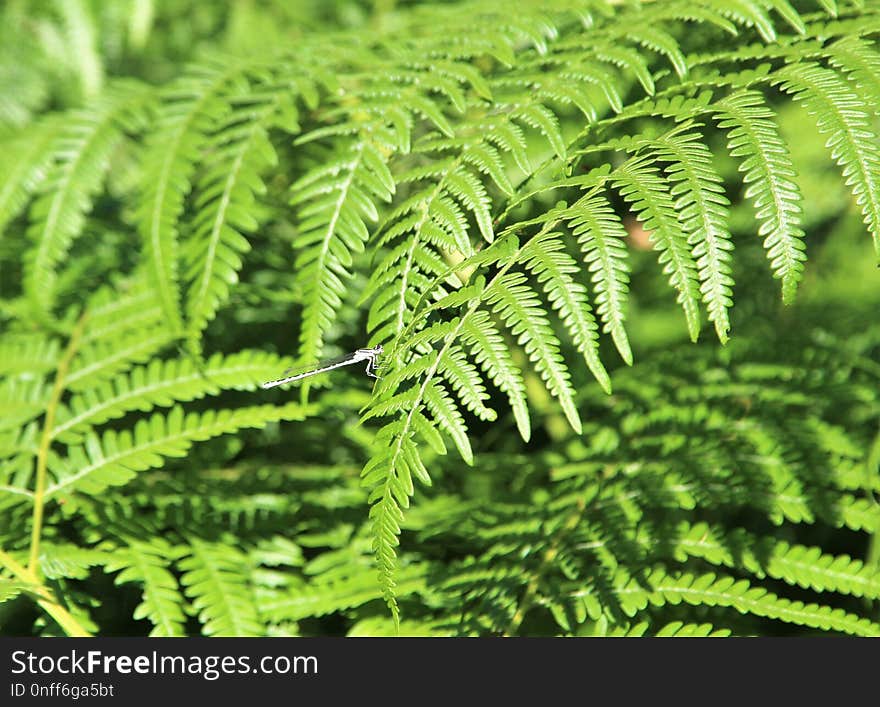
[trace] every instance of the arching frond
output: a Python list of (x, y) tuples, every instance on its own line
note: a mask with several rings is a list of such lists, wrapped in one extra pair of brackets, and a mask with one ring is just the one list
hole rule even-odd
[(147, 543), (133, 538), (126, 538), (126, 545), (114, 550), (112, 559), (104, 568), (109, 572), (119, 572), (114, 579), (116, 584), (135, 582), (143, 586), (142, 601), (134, 611), (133, 619), (148, 619), (153, 625), (150, 636), (171, 637), (184, 635), (185, 616), (183, 611), (181, 591), (176, 578), (169, 570), (170, 561), (180, 554), (180, 548), (174, 548), (164, 541)]
[(238, 578), (242, 571), (241, 566), (247, 559), (224, 544), (209, 543), (195, 538), (188, 549), (187, 556), (178, 563), (183, 571), (181, 581), (187, 595), (191, 600), (207, 635), (226, 636), (254, 636), (262, 633), (254, 597), (249, 587), (241, 584)]
[(120, 84), (104, 96), (93, 107), (74, 112), (53, 143), (50, 164), (40, 187), (39, 195), (31, 208), (28, 235), (33, 244), (27, 256), (25, 290), (38, 316), (47, 316), (54, 303), (57, 268), (63, 261), (74, 240), (82, 234), (86, 214), (91, 210), (93, 197), (99, 191), (113, 151), (122, 137), (126, 125), (141, 110), (148, 95), (146, 88), (139, 85)]
[(215, 129), (204, 149), (210, 160), (205, 166), (196, 184), (197, 195), (195, 202), (198, 214), (191, 224), (193, 232), (185, 247), (186, 279), (189, 283), (186, 304), (188, 334), (191, 338), (202, 330), (228, 295), (229, 285), (236, 283), (241, 265), (241, 255), (251, 248), (242, 231), (255, 231), (259, 223), (253, 216), (256, 196), (267, 190), (260, 175), (266, 168), (277, 164), (276, 153), (266, 134), (282, 114), (289, 129), (296, 130), (295, 116), (290, 115), (290, 98), (285, 86), (251, 86), (244, 80), (242, 86), (235, 85), (234, 94), (225, 98), (233, 106)]
[(818, 131), (829, 136), (826, 145), (831, 148), (831, 156), (840, 166), (847, 185), (851, 187), (857, 204), (861, 207), (864, 221), (873, 237), (876, 252), (880, 257), (880, 199), (878, 195), (880, 180), (880, 150), (877, 146), (877, 135), (871, 125), (871, 116), (862, 108), (863, 101), (859, 94), (834, 72), (814, 64), (806, 63), (787, 67), (776, 75), (783, 90), (792, 94), (796, 101), (803, 102), (808, 112), (816, 117)]
[(192, 187), (193, 175), (211, 134), (227, 110), (222, 98), (235, 74), (242, 72), (240, 67), (221, 64), (217, 61), (195, 66), (167, 89), (158, 108), (156, 129), (152, 131), (144, 160), (137, 220), (153, 285), (172, 334), (177, 334), (183, 330), (183, 318), (181, 313), (179, 271), (179, 220), (184, 208), (184, 200)]
[(730, 95), (718, 104), (719, 126), (728, 130), (728, 148), (732, 156), (744, 158), (738, 168), (745, 173), (746, 197), (753, 200), (760, 225), (759, 234), (765, 236), (764, 245), (774, 271), (774, 276), (782, 280), (782, 293), (784, 301), (791, 301), (802, 276), (805, 246), (803, 242), (804, 234), (800, 226), (802, 208), (800, 191), (788, 149), (782, 141), (770, 110), (759, 93), (752, 91), (742, 91)]

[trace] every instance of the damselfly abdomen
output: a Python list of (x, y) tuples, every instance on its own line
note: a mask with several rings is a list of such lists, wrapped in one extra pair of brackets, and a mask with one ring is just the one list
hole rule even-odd
[[(281, 378), (263, 383), (261, 387), (265, 389), (296, 381), (366, 360), (366, 375), (376, 378), (378, 377), (375, 373), (377, 359), (383, 350), (381, 345), (373, 348), (363, 348), (336, 358), (318, 363), (298, 372), (294, 372), (290, 375), (285, 375)], [(288, 369), (284, 374), (290, 373), (293, 369)]]

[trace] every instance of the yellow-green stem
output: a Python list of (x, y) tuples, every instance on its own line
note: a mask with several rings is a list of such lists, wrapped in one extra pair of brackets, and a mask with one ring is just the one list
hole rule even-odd
[(56, 411), (65, 387), (65, 380), (71, 361), (77, 350), (87, 318), (85, 311), (75, 326), (64, 354), (59, 364), (51, 395), (47, 407), (40, 444), (37, 456), (31, 541), (29, 554), (28, 571), (36, 577), (38, 576), (38, 560), (43, 518), (44, 500), (47, 478), (47, 467), (48, 455), (51, 444)]
[(24, 584), (29, 585), (29, 590), (37, 596), (36, 603), (50, 615), (68, 636), (79, 637), (87, 637), (91, 635), (56, 599), (49, 588), (42, 584), (36, 574), (17, 562), (12, 556), (0, 549), (0, 563)]

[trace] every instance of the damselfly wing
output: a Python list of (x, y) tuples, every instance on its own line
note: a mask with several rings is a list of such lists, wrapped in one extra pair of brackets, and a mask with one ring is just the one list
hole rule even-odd
[(378, 377), (375, 373), (377, 359), (382, 352), (382, 345), (372, 348), (357, 349), (353, 352), (317, 363), (303, 368), (289, 369), (283, 372), (280, 378), (263, 383), (261, 387), (266, 389), (303, 379), (332, 370), (360, 362), (366, 362), (366, 374), (374, 378)]

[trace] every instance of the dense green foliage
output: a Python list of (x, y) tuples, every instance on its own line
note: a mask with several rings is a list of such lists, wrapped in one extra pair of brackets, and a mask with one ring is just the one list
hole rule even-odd
[[(880, 1), (724, 0), (403, 3), (60, 1), (53, 3), (8, 2), (0, 14), (0, 603), (0, 628), (6, 634), (296, 635), (301, 634), (578, 635), (880, 634), (880, 338), (877, 254), (880, 250)], [(285, 389), (258, 387), (290, 366), (378, 343), (384, 346), (378, 381), (346, 368)]]

